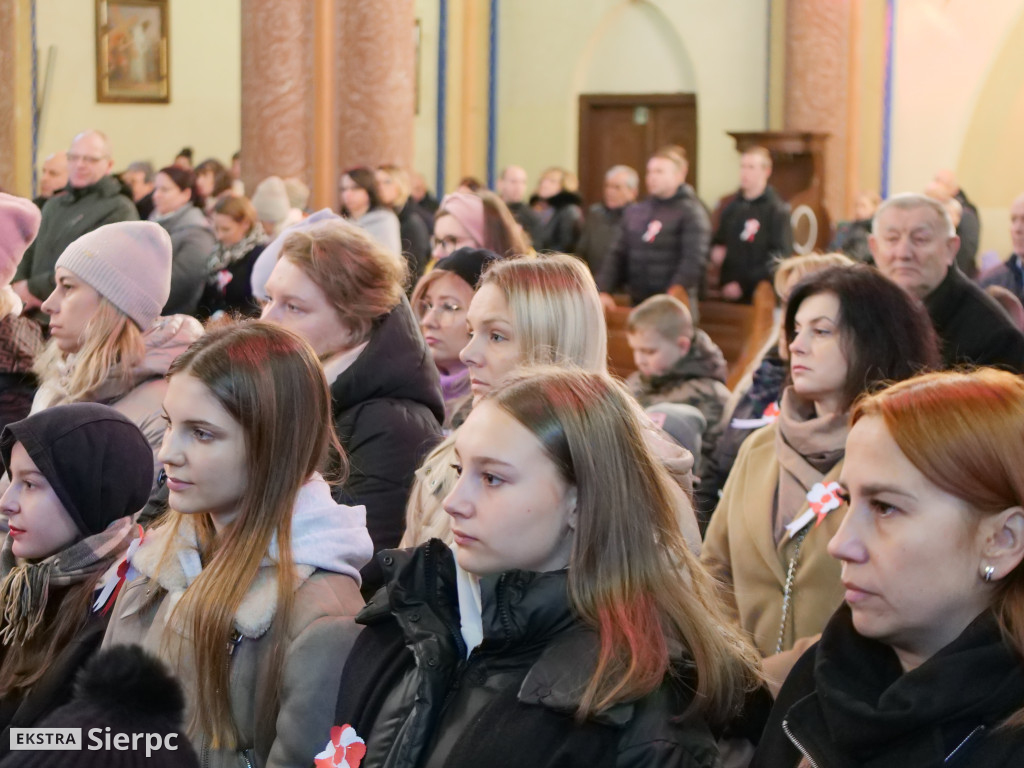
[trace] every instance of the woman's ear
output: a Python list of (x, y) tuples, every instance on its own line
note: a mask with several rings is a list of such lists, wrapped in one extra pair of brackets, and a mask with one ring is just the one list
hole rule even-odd
[(577, 511), (578, 493), (577, 488), (574, 484), (568, 490), (566, 494), (565, 503), (568, 509), (567, 524), (570, 530), (575, 532), (577, 527)]
[(1010, 574), (1024, 558), (1024, 508), (1015, 505), (983, 521), (985, 539), (982, 552), (983, 561), (980, 565), (980, 572), (984, 573), (987, 568), (992, 567), (991, 580), (995, 581), (1003, 578)]

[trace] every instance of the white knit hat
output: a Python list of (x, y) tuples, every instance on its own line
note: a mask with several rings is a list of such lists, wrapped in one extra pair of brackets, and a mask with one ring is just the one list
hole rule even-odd
[(143, 332), (147, 331), (158, 317), (170, 294), (172, 259), (172, 246), (170, 237), (166, 230), (155, 222), (131, 221), (105, 225), (80, 237), (68, 246), (57, 261), (56, 266), (65, 268), (90, 286), (136, 323)]

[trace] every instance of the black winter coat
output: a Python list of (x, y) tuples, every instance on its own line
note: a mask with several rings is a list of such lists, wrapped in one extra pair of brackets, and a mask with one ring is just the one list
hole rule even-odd
[(637, 703), (618, 705), (581, 724), (572, 715), (597, 651), (597, 637), (574, 617), (568, 603), (567, 572), (535, 573), (512, 571), (481, 580), (483, 643), (468, 656), (461, 633), (453, 553), (437, 539), (417, 548), (379, 554), (388, 584), (356, 619), (366, 626), (350, 653), (341, 683), (335, 723), (352, 725), (368, 743), (362, 768), (506, 768), (559, 766), (563, 768), (690, 768), (719, 765), (716, 746), (708, 727), (696, 717), (673, 721), (690, 703), (685, 682), (669, 683)]
[(945, 368), (965, 364), (996, 366), (1018, 373), (1024, 373), (1024, 336), (997, 302), (982, 289), (963, 275), (958, 268), (951, 267), (943, 281), (925, 298), (924, 303), (941, 343), (942, 358)]
[(402, 208), (396, 211), (399, 222), (402, 251), (408, 265), (410, 291), (422, 275), (431, 255), (430, 233), (424, 220), (418, 212), (417, 206), (410, 198)]
[(780, 692), (750, 768), (795, 768), (805, 753), (820, 768), (989, 768), (1024, 765), (1024, 732), (1020, 728), (999, 731), (993, 729), (1024, 704), (1024, 661), (1003, 642), (995, 616), (984, 612), (958, 638), (916, 669), (904, 673), (893, 650), (883, 643), (862, 637), (853, 627), (849, 608), (844, 604), (830, 620), (819, 643), (809, 649), (796, 663)]
[(550, 251), (566, 253), (574, 253), (582, 226), (581, 198), (575, 193), (563, 191), (544, 201), (551, 207), (549, 216), (542, 213), (535, 228), (534, 248), (538, 251)]
[[(422, 459), (441, 439), (444, 407), (437, 370), (408, 302), (403, 296), (402, 302), (388, 314), (376, 320), (367, 346), (352, 365), (331, 384), (335, 427), (350, 464), (349, 479), (334, 491), (335, 501), (351, 505), (362, 504), (366, 507), (368, 529), (376, 551), (397, 546), (405, 529), (405, 508), (416, 470)], [(372, 594), (380, 584), (373, 561), (363, 569), (364, 594)]]
[(759, 282), (770, 279), (776, 258), (792, 256), (793, 248), (789, 205), (780, 198), (770, 185), (760, 196), (748, 201), (740, 192), (722, 210), (719, 226), (713, 240), (713, 245), (726, 245), (726, 255), (721, 270), (720, 284), (724, 285), (737, 281), (743, 290), (742, 301), (749, 303)]
[(216, 275), (208, 279), (199, 303), (199, 317), (208, 317), (218, 311), (233, 312), (252, 317), (258, 317), (260, 313), (260, 306), (252, 294), (251, 275), (256, 260), (266, 247), (266, 244), (257, 244), (240, 259), (232, 263), (225, 268), (231, 279), (221, 288), (216, 282), (210, 283), (210, 279), (217, 280)]
[(694, 300), (702, 278), (710, 244), (710, 225), (707, 213), (691, 187), (684, 183), (672, 197), (665, 200), (653, 197), (627, 207), (623, 214), (621, 234), (609, 253), (596, 277), (599, 289), (606, 293), (614, 293), (625, 287), (633, 303), (637, 304), (652, 295), (666, 292), (673, 285), (683, 286)]

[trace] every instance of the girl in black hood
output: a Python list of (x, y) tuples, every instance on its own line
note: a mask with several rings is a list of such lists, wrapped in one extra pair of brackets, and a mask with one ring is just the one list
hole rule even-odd
[[(31, 726), (71, 698), (73, 676), (100, 645), (108, 617), (103, 609), (110, 599), (96, 600), (94, 592), (102, 576), (121, 560), (137, 530), (130, 517), (145, 504), (153, 479), (152, 450), (136, 425), (111, 407), (94, 403), (77, 403), (53, 407), (6, 427), (0, 436), (0, 453), (11, 484), (0, 500), (0, 511), (9, 519), (9, 532), (0, 551), (0, 729), (0, 756), (8, 751), (8, 728)], [(116, 570), (109, 581), (117, 583)]]

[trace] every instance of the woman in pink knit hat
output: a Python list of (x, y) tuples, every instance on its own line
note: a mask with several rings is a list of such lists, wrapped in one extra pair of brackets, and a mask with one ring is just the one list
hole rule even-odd
[(0, 193), (0, 431), (9, 423), (20, 420), (28, 415), (35, 390), (35, 379), (31, 372), (34, 359), (43, 347), (42, 334), (38, 323), (21, 316), (22, 302), (9, 285), (26, 250), (37, 235), (42, 214), (31, 200)]
[(457, 192), (445, 196), (435, 216), (434, 234), (432, 240), (432, 258), (434, 262), (451, 254), (457, 249), (465, 247), (492, 251), (500, 256), (522, 255), (528, 252), (529, 247), (527, 239), (505, 204), (500, 198), (492, 193), (484, 191), (476, 194)]

